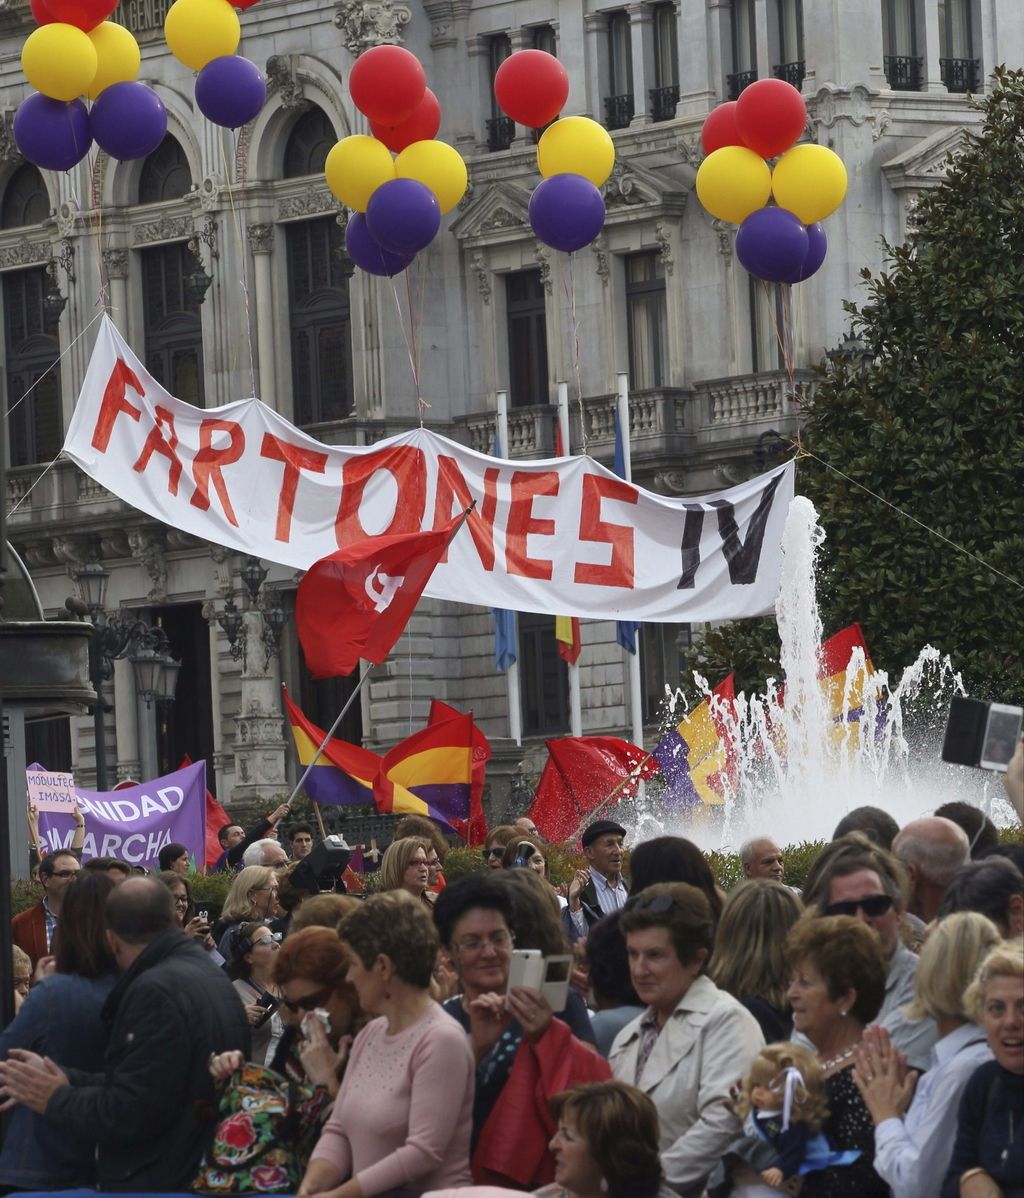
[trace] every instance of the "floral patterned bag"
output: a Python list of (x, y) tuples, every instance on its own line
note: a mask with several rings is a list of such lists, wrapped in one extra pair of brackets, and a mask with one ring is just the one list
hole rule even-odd
[(319, 1133), (321, 1118), (331, 1101), (327, 1088), (298, 1083), (263, 1066), (248, 1062), (229, 1079), (219, 1104), (220, 1120), (191, 1190), (207, 1194), (294, 1193), (300, 1182)]

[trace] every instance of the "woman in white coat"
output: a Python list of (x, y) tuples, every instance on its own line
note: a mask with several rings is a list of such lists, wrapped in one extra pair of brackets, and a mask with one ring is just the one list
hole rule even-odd
[(700, 1195), (708, 1175), (742, 1127), (727, 1105), (730, 1090), (746, 1073), (764, 1042), (758, 1022), (734, 997), (718, 989), (703, 972), (713, 946), (714, 920), (706, 895), (686, 883), (661, 883), (649, 887), (626, 903), (619, 923), (626, 940), (632, 984), (647, 1010), (618, 1033), (608, 1057), (615, 1076), (649, 1094), (659, 1113), (661, 1157), (667, 1183), (684, 1198)]

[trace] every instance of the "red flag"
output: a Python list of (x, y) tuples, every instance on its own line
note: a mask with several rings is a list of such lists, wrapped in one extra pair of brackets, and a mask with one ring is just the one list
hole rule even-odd
[(567, 664), (572, 665), (578, 661), (581, 650), (580, 622), (578, 617), (555, 616), (555, 632), (558, 654)]
[[(222, 854), (223, 850), (217, 834), (221, 828), (234, 822), (207, 788), (205, 795), (205, 843), (204, 847), (205, 857), (204, 870), (215, 864)], [(192, 764), (191, 756), (184, 753), (179, 769)]]
[[(544, 836), (553, 841), (562, 841), (573, 835), (588, 814), (615, 794), (612, 803), (635, 795), (639, 780), (653, 777), (658, 772), (658, 764), (646, 751), (624, 740), (613, 737), (589, 736), (546, 741), (549, 755), (528, 814)], [(633, 779), (615, 791), (631, 774)]]
[(407, 624), (425, 586), (450, 541), (468, 514), (464, 512), (442, 527), (432, 531), (375, 537), (359, 540), (313, 564), (299, 585), (296, 600), (296, 626), (307, 664), (312, 676), (318, 679), (352, 673), (361, 658), (378, 665), (383, 662)]
[[(491, 748), (488, 739), (474, 722), (472, 738), (472, 767), (469, 821), (452, 820), (452, 825), (469, 846), (485, 843), (488, 829), (482, 803), (487, 763), (491, 756)], [(461, 714), (454, 708), (436, 698), (431, 703), (428, 724), (443, 722)]]

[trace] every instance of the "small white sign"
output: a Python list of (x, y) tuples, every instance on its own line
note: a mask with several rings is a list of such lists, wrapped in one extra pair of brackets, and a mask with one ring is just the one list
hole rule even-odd
[(73, 775), (69, 772), (26, 771), (28, 802), (39, 812), (72, 813), (77, 802), (77, 795)]

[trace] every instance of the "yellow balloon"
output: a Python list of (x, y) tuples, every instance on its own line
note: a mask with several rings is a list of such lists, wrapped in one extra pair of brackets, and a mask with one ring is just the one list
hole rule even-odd
[(815, 144), (802, 144), (794, 147), (781, 156), (772, 175), (772, 192), (779, 206), (792, 212), (806, 225), (822, 220), (836, 210), (844, 199), (847, 188), (847, 173), (841, 158), (827, 147)]
[(226, 0), (175, 0), (165, 18), (164, 29), (167, 45), (176, 58), (194, 71), (198, 71), (215, 58), (234, 54), (240, 41), (240, 23), (236, 12)]
[(86, 93), (90, 99), (94, 99), (107, 87), (115, 83), (135, 80), (140, 68), (141, 57), (138, 43), (132, 34), (122, 26), (111, 21), (104, 21), (89, 32), (87, 36), (96, 49), (98, 60), (97, 71)]
[(611, 174), (615, 159), (614, 145), (610, 136), (603, 126), (589, 118), (580, 116), (572, 116), (556, 120), (543, 134), (538, 144), (537, 156), (538, 168), (544, 178), (558, 174), (571, 173), (585, 176), (597, 187), (602, 186)]
[(754, 211), (764, 206), (771, 194), (771, 172), (765, 160), (752, 150), (738, 146), (725, 146), (714, 151), (704, 159), (697, 173), (696, 190), (701, 204), (713, 217), (738, 224)]
[(325, 175), (328, 186), (337, 199), (355, 211), (365, 212), (371, 196), (380, 185), (395, 178), (395, 164), (390, 152), (382, 142), (368, 135), (351, 135), (337, 142), (328, 154), (325, 165)]
[(457, 205), (465, 193), (468, 181), (467, 167), (461, 155), (452, 146), (437, 140), (421, 140), (410, 145), (398, 155), (394, 165), (396, 177), (413, 179), (422, 183), (432, 191), (437, 199), (442, 213), (448, 213)]
[(72, 25), (61, 23), (52, 23), (36, 29), (28, 38), (23, 47), (21, 61), (26, 78), (37, 91), (51, 98), (62, 101), (71, 101), (83, 93), (89, 86), (97, 70), (97, 52), (88, 35)]

